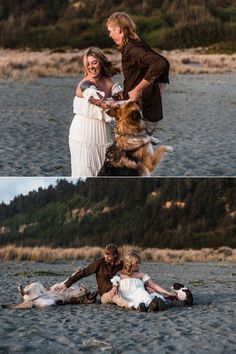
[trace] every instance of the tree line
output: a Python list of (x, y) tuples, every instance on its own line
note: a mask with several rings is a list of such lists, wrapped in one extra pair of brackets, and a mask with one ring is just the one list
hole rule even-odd
[(140, 0), (89, 0), (42, 0), (0, 0), (0, 46), (7, 48), (30, 48), (36, 50), (47, 48), (62, 50), (69, 48), (76, 48), (81, 49), (90, 46), (98, 46), (102, 48), (114, 47), (114, 43), (110, 40), (105, 27), (106, 20), (114, 11), (126, 11), (136, 23), (139, 35), (153, 47), (165, 50), (204, 46), (213, 46), (214, 50), (235, 51), (236, 17), (236, 9), (235, 0)]
[(0, 207), (0, 245), (12, 244), (28, 246), (75, 247), (102, 245), (109, 242), (114, 242), (119, 245), (132, 244), (145, 247), (174, 248), (187, 248), (218, 247), (223, 246), (236, 247), (236, 190), (235, 179), (220, 178), (212, 179), (174, 179), (170, 178), (160, 179), (135, 179), (119, 178), (107, 179), (105, 184), (103, 179), (90, 178), (84, 181), (79, 179), (76, 184), (62, 179), (58, 181), (57, 185), (31, 192), (26, 196), (20, 195), (15, 197), (9, 205), (2, 203)]

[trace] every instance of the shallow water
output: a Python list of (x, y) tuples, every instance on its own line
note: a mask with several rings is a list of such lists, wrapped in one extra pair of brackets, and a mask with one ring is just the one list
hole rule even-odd
[[(171, 78), (171, 85), (167, 85), (166, 93), (163, 98), (164, 108), (164, 118), (159, 124), (156, 135), (162, 143), (173, 146), (174, 152), (169, 154), (153, 174), (155, 176), (236, 176), (235, 153), (235, 111), (236, 105), (235, 94), (236, 84), (233, 74), (203, 75), (178, 75)], [(70, 155), (68, 145), (68, 132), (73, 117), (72, 110), (72, 103), (75, 90), (78, 80), (74, 78), (41, 78), (28, 83), (0, 81), (0, 128), (1, 132), (0, 151), (0, 176), (70, 176)], [(122, 78), (118, 76), (117, 80), (121, 82)]]
[[(194, 295), (194, 303), (193, 307), (172, 308), (160, 313), (139, 313), (135, 311), (126, 310), (110, 305), (95, 304), (91, 305), (70, 305), (47, 308), (48, 309), (10, 310), (0, 308), (0, 353), (79, 353), (83, 352), (94, 353), (194, 353), (234, 353), (236, 348), (235, 285), (236, 266), (229, 264), (213, 264), (193, 263), (173, 265), (150, 263), (142, 263), (142, 270), (151, 275), (153, 279), (168, 290), (173, 282), (180, 281), (188, 285)], [(79, 261), (72, 263), (57, 263), (49, 264), (26, 262), (10, 262), (0, 264), (1, 274), (0, 304), (17, 303), (19, 299), (16, 288), (17, 283), (25, 285), (34, 281), (38, 281), (47, 285), (62, 281), (79, 266), (83, 266), (87, 263)], [(89, 287), (96, 288), (95, 276), (82, 280)], [(45, 272), (43, 276), (37, 275), (36, 271)], [(47, 276), (46, 272), (54, 272), (56, 274)]]

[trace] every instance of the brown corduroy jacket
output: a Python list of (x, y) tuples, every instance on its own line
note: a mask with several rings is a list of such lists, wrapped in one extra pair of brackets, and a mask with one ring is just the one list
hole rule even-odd
[(129, 99), (128, 92), (135, 88), (139, 84), (142, 79), (145, 79), (151, 83), (143, 92), (142, 99), (142, 109), (144, 117), (146, 120), (154, 122), (161, 120), (163, 118), (162, 101), (159, 87), (159, 83), (169, 83), (169, 62), (162, 56), (151, 49), (147, 44), (142, 41), (129, 39), (128, 43), (121, 49), (122, 57), (122, 68), (124, 76), (124, 99)]
[(82, 278), (87, 277), (93, 274), (96, 274), (96, 278), (98, 286), (98, 289), (100, 296), (105, 293), (111, 290), (112, 286), (111, 280), (114, 275), (118, 272), (122, 270), (123, 266), (123, 260), (122, 262), (121, 260), (119, 264), (111, 265), (112, 264), (106, 262), (104, 258), (96, 260), (85, 268), (77, 271), (68, 278), (64, 283), (67, 287), (69, 287), (77, 281), (81, 279)]

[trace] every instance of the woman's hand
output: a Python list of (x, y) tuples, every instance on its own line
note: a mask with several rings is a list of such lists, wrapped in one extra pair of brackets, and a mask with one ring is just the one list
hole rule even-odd
[(177, 298), (177, 295), (178, 294), (169, 292), (165, 294), (168, 295), (166, 296), (173, 298)]
[(109, 290), (109, 295), (112, 300), (113, 298), (117, 293), (117, 287), (115, 286), (114, 285), (110, 291)]
[(115, 101), (124, 100), (123, 92), (121, 91), (119, 92), (118, 92), (114, 94), (113, 95), (112, 97)]

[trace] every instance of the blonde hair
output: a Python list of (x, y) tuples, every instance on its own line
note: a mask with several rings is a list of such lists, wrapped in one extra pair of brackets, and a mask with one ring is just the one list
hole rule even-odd
[(131, 39), (140, 40), (140, 39), (136, 32), (136, 26), (135, 24), (128, 15), (124, 12), (114, 12), (108, 19), (106, 24), (106, 28), (109, 25), (113, 27), (118, 27), (123, 31), (124, 35), (124, 41), (123, 45), (127, 44), (130, 38)]
[(89, 47), (85, 52), (83, 56), (83, 62), (84, 64), (84, 60), (89, 57), (87, 56), (92, 56), (97, 59), (101, 66), (101, 75), (104, 76), (110, 77), (112, 76), (120, 73), (120, 69), (118, 67), (114, 66), (112, 62), (108, 60), (108, 59), (100, 48), (94, 47)]
[(108, 244), (107, 244), (104, 249), (104, 254), (107, 255), (111, 256), (114, 260), (115, 264), (119, 264), (120, 262), (120, 258), (118, 249), (117, 245), (116, 245), (112, 243)]
[(136, 269), (137, 262), (141, 263), (141, 259), (137, 252), (131, 252), (127, 254), (124, 259), (124, 266), (122, 272), (128, 275), (131, 275)]

